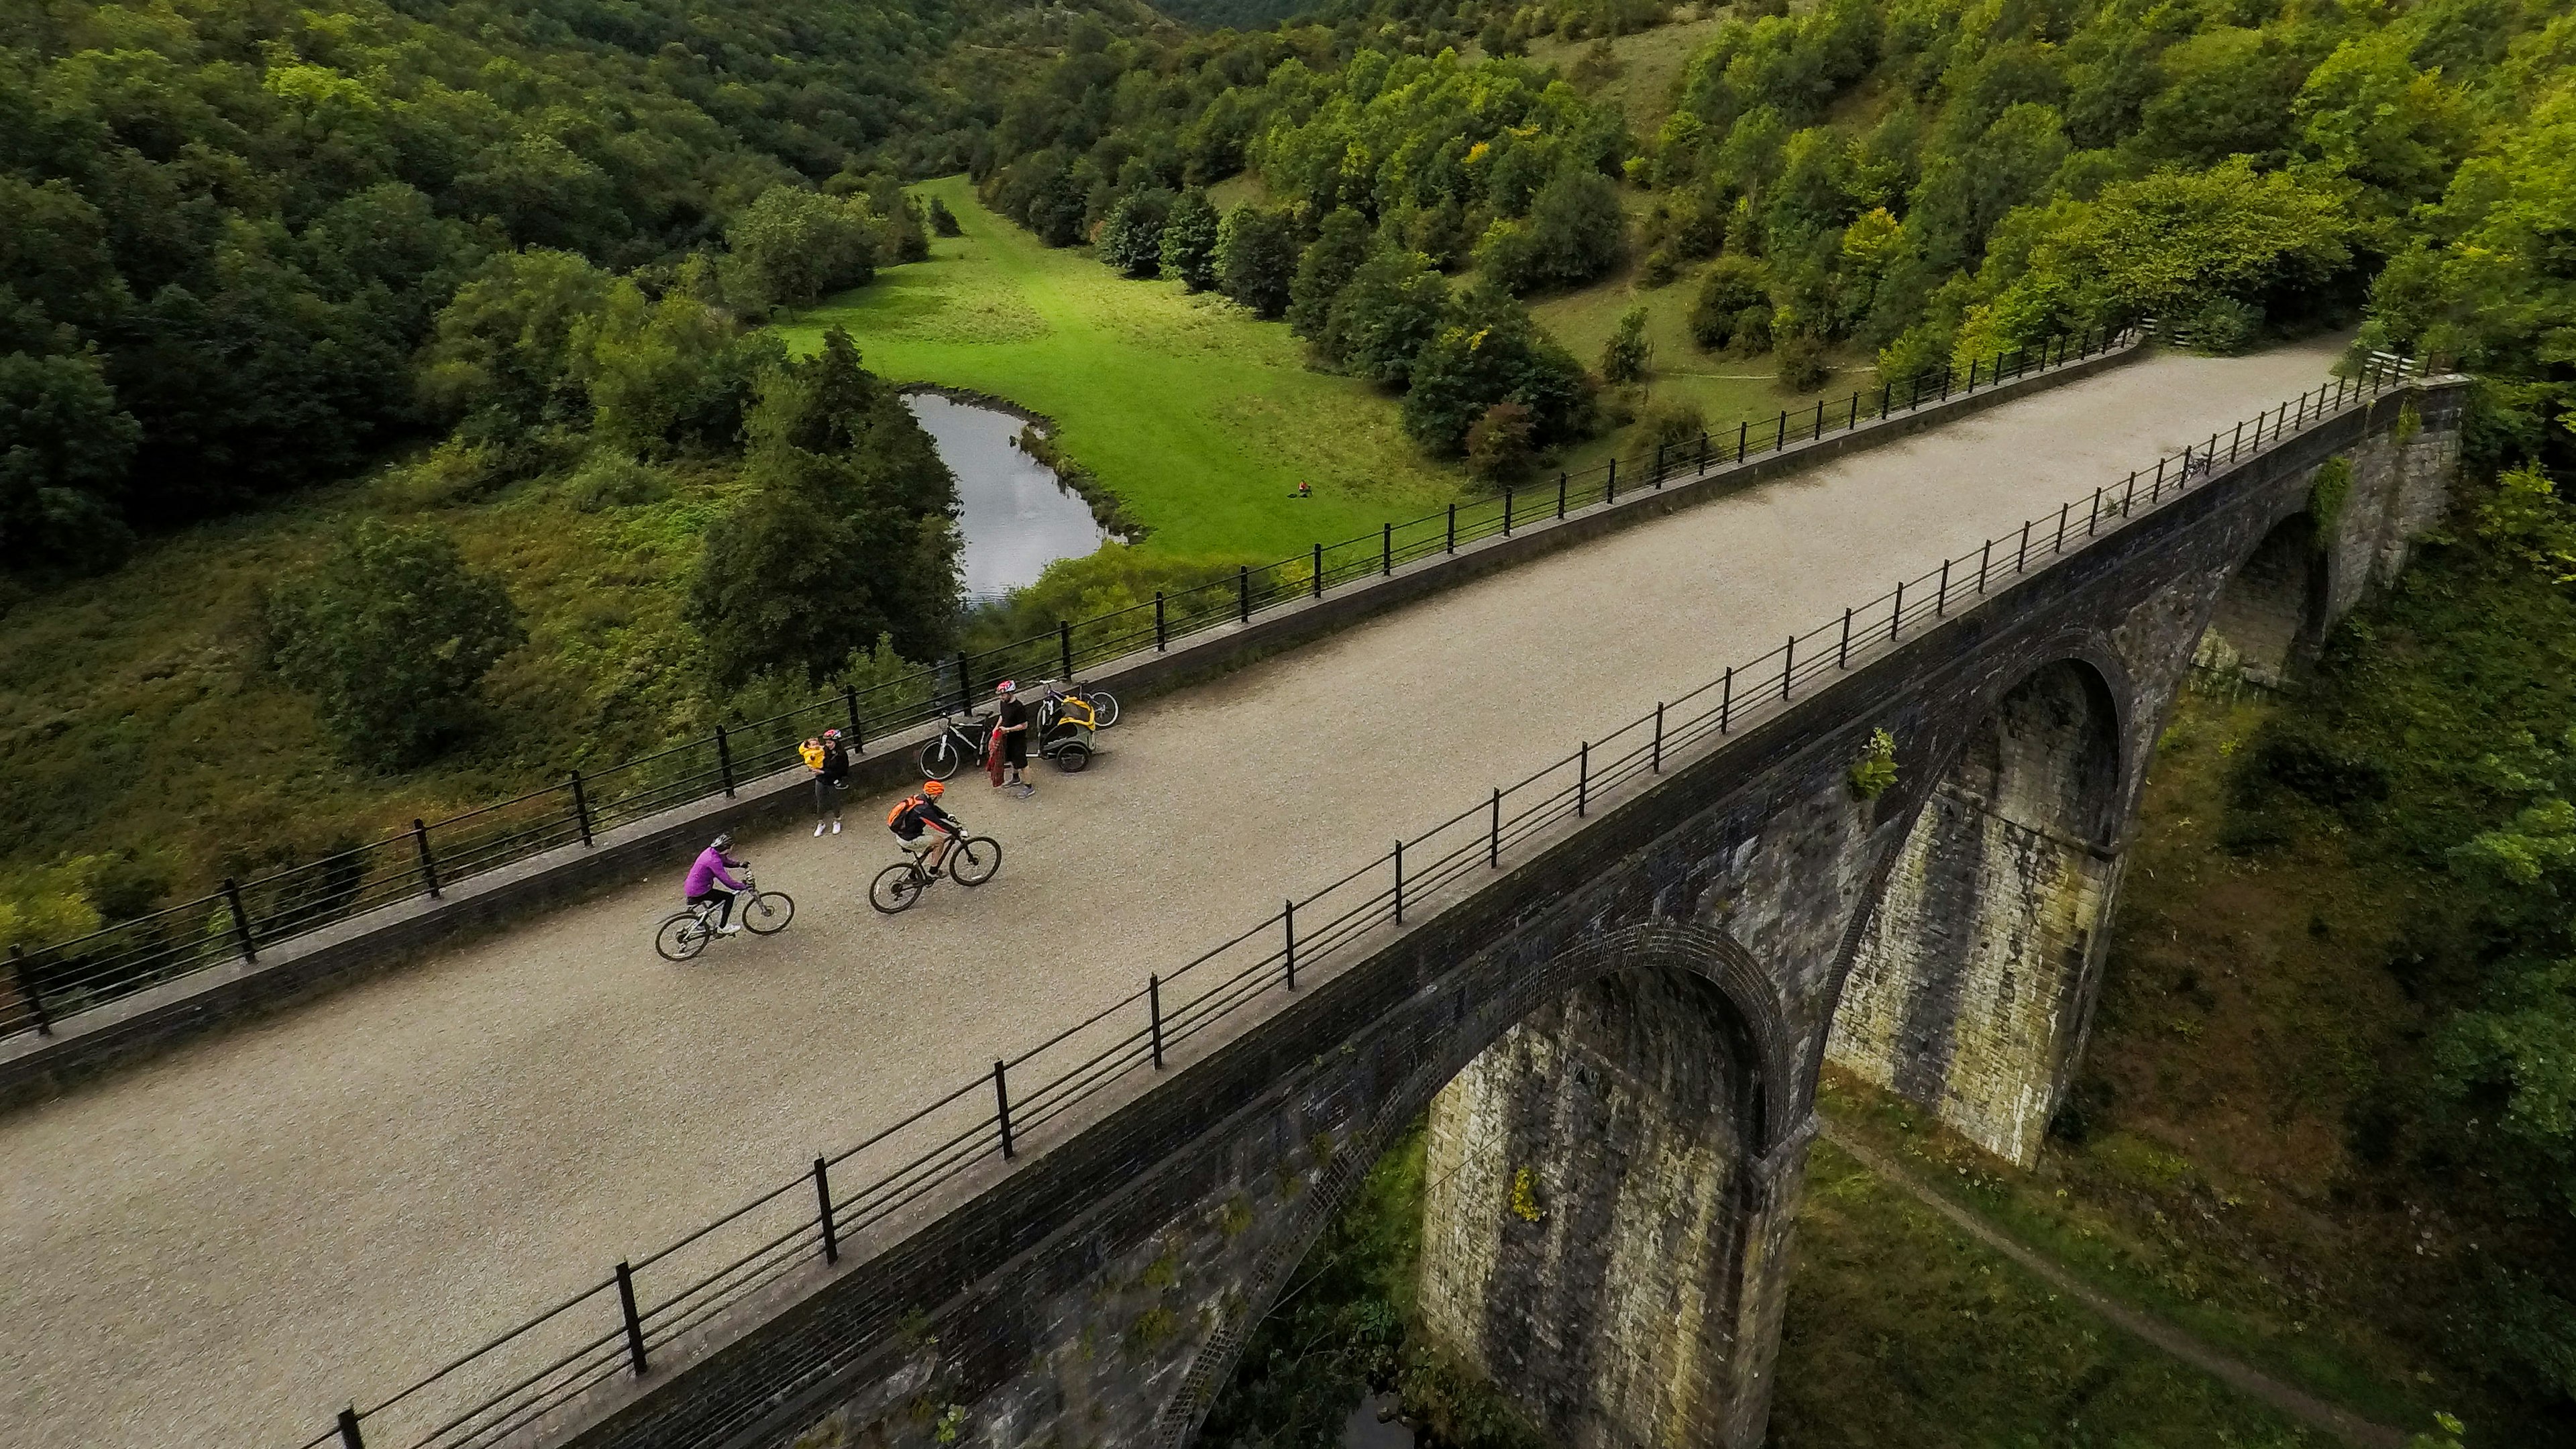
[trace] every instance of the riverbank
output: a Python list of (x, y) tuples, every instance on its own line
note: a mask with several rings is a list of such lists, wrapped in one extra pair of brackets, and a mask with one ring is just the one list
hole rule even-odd
[[(783, 322), (777, 329), (793, 348), (811, 349), (834, 323), (850, 329), (869, 367), (892, 379), (1008, 400), (1014, 410), (1049, 420), (1051, 443), (1090, 471), (1119, 507), (1118, 521), (1148, 530), (1142, 548), (1160, 554), (1285, 557), (1314, 544), (1372, 533), (1386, 519), (1430, 514), (1461, 494), (1462, 475), (1425, 459), (1399, 428), (1397, 401), (1356, 380), (1314, 371), (1285, 324), (1261, 322), (1216, 294), (1189, 295), (1178, 283), (1127, 281), (1099, 263), (1088, 248), (1053, 249), (982, 208), (964, 177), (949, 177), (915, 188), (944, 202), (961, 223), (961, 236), (933, 239), (930, 260), (882, 270), (873, 283)], [(1293, 497), (1300, 482), (1313, 484), (1312, 497)]]

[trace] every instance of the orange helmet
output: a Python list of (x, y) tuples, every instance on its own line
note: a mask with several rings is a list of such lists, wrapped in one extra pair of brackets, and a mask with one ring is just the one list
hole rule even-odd
[(934, 779), (924, 782), (921, 793), (926, 797), (935, 798), (943, 794), (945, 788), (943, 782)]

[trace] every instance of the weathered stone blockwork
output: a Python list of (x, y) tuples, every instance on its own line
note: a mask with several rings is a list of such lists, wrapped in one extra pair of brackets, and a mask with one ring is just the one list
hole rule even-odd
[[(1350, 958), (1301, 970), (1299, 984), (1024, 1138), (1016, 1162), (989, 1157), (799, 1277), (667, 1350), (651, 1377), (602, 1388), (531, 1437), (593, 1449), (784, 1445), (809, 1429), (853, 1443), (929, 1444), (952, 1404), (954, 1442), (986, 1445), (1187, 1443), (1254, 1323), (1373, 1157), (1454, 1078), (1437, 1149), (1458, 1172), (1432, 1205), (1434, 1321), (1570, 1443), (1750, 1446), (1762, 1441), (1796, 1198), (1829, 1036), (1851, 1053), (1892, 1052), (1888, 1081), (1940, 1084), (2009, 1147), (2044, 1119), (2082, 1045), (2121, 848), (2153, 741), (2225, 584), (2278, 522), (2305, 511), (2319, 465), (2396, 431), (2397, 407), (2346, 411), (2206, 482), (1997, 590), (1715, 741), (1668, 755), (1664, 773), (1552, 828), (1457, 895), (1424, 902)], [(2417, 430), (2392, 443), (2396, 483), (2327, 531), (2336, 557), (2397, 557), (2443, 447), (2423, 440), (2455, 429), (2462, 384), (2442, 378), (2417, 391)], [(1855, 799), (1845, 772), (1872, 728), (1894, 735), (1899, 782), (1876, 800)], [(1526, 1165), (1539, 1222), (1510, 1211), (1509, 1186)], [(1855, 1022), (1834, 1027), (1849, 976)]]

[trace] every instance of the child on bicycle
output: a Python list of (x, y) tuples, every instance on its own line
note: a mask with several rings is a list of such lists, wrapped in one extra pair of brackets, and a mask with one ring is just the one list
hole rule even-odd
[(946, 788), (940, 780), (926, 780), (918, 793), (898, 803), (887, 817), (888, 828), (897, 836), (901, 849), (920, 857), (927, 852), (923, 863), (929, 876), (937, 877), (953, 844), (962, 831), (962, 823), (946, 813), (938, 803)]

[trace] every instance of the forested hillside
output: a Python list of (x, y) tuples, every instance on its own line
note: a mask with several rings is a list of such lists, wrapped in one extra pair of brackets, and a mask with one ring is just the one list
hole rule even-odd
[(449, 400), (416, 386), (415, 355), (450, 296), (516, 247), (553, 248), (609, 270), (665, 265), (695, 250), (715, 251), (759, 198), (780, 188), (874, 195), (884, 223), (896, 179), (962, 165), (996, 88), (1053, 44), (1047, 17), (996, 5), (864, 0), (820, 6), (760, 0), (705, 9), (669, 0), (543, 0), (531, 5), (335, 0), (316, 5), (198, 0), (127, 6), (58, 0), (0, 12), (0, 568), (41, 573), (112, 567), (132, 537), (348, 472), (388, 439), (453, 421)]

